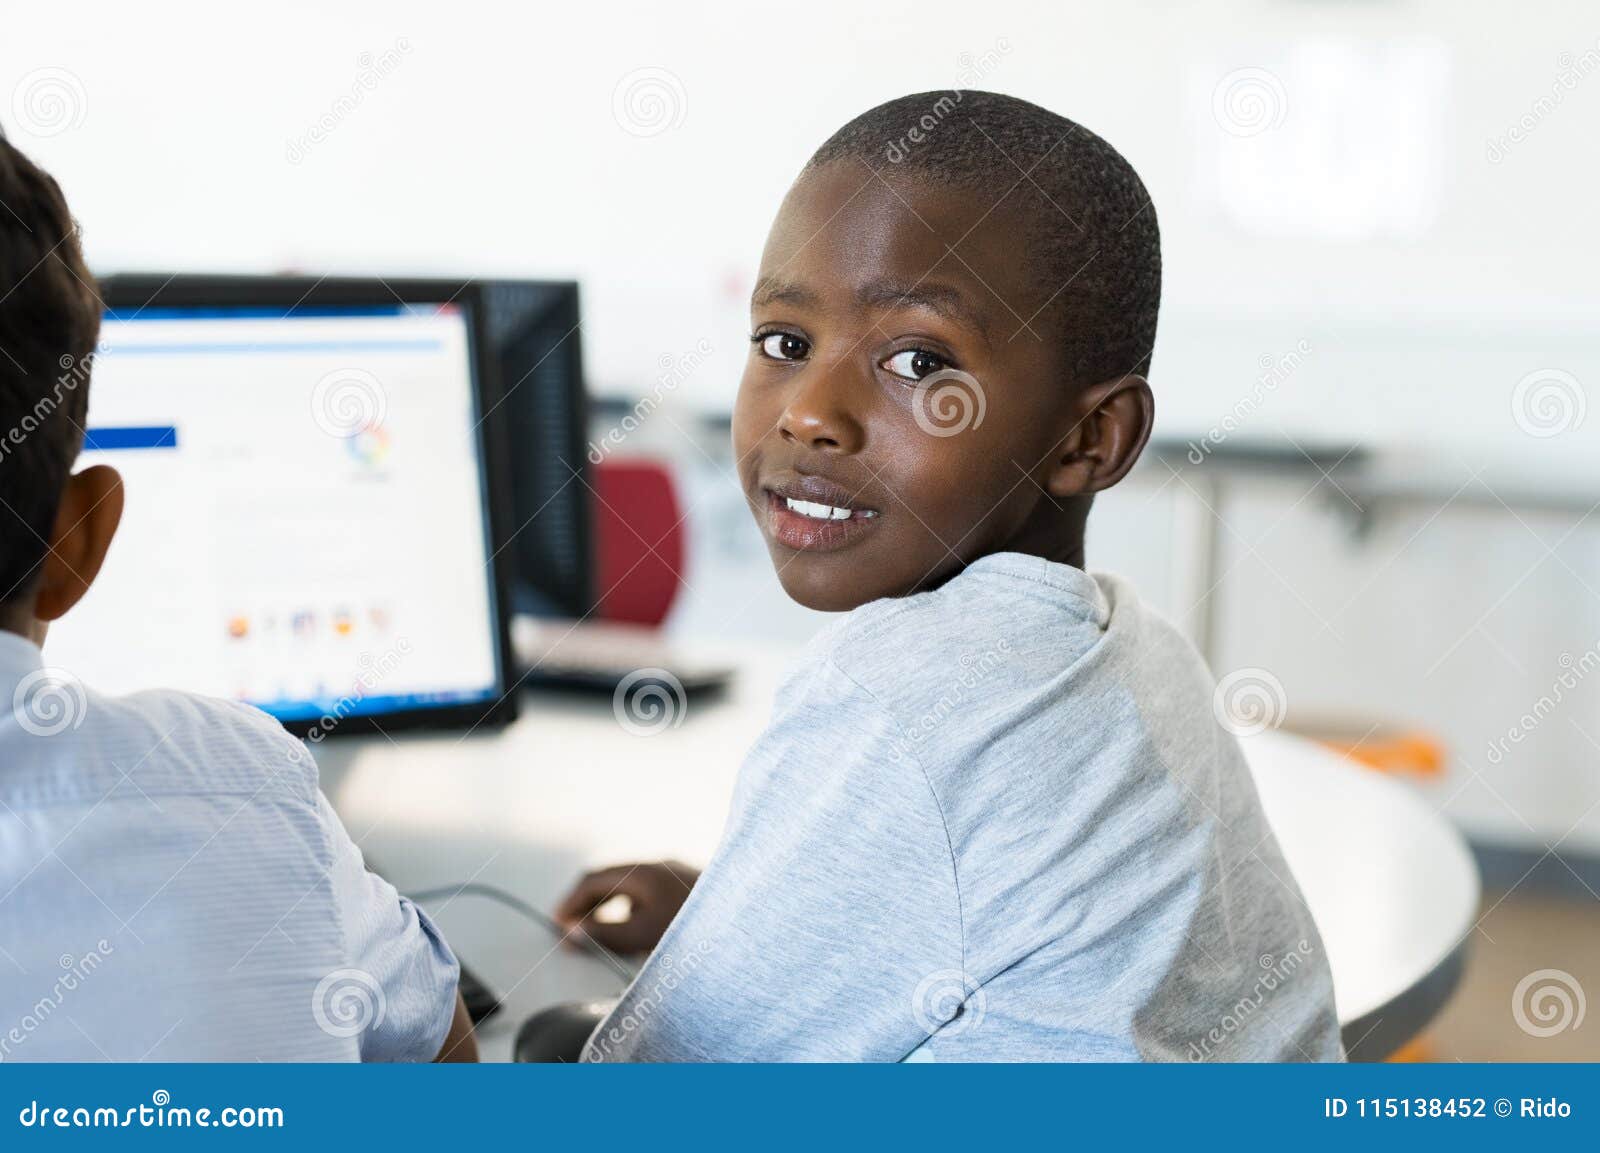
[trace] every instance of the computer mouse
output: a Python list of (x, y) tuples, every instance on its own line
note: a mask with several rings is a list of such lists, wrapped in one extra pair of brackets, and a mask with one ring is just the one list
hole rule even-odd
[(541, 1063), (576, 1062), (580, 1060), (585, 1043), (594, 1030), (615, 1005), (615, 1000), (561, 1003), (542, 1010), (527, 1018), (519, 1029), (513, 1047), (514, 1062)]

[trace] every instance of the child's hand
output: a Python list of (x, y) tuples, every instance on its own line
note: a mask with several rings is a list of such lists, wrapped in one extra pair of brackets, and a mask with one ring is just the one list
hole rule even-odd
[[(591, 872), (581, 878), (555, 911), (555, 919), (576, 938), (582, 933), (611, 951), (624, 954), (645, 953), (654, 947), (687, 898), (699, 875), (697, 870), (676, 861), (615, 866)], [(628, 908), (624, 919), (596, 920), (595, 913), (615, 897), (625, 897)]]

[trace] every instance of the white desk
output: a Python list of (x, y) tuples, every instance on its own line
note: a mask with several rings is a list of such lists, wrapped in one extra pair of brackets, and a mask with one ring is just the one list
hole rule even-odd
[[(376, 865), (403, 891), (471, 880), (497, 885), (548, 912), (582, 870), (602, 864), (673, 857), (701, 864), (717, 842), (739, 759), (766, 720), (780, 664), (745, 660), (734, 688), (720, 701), (691, 701), (680, 725), (646, 737), (631, 735), (614, 718), (609, 701), (559, 695), (524, 695), (522, 717), (504, 732), (468, 737), (363, 738), (329, 742), (318, 750), (326, 790), (350, 830)], [(1343, 1023), (1374, 1031), (1362, 1048), (1389, 1047), (1384, 1038), (1419, 1007), (1403, 1003), (1451, 979), (1450, 964), (1477, 915), (1478, 876), (1460, 835), (1406, 788), (1296, 738), (1268, 732), (1244, 742), (1265, 806), (1326, 942)], [(429, 907), (457, 951), (506, 1001), (506, 1008), (479, 1033), (485, 1059), (507, 1059), (516, 1027), (533, 1011), (557, 1001), (616, 995), (624, 978), (601, 961), (557, 947), (550, 934), (494, 902), (467, 894)]]
[(1353, 1059), (1385, 1056), (1425, 1024), (1453, 991), (1478, 915), (1480, 888), (1477, 867), (1460, 833), (1412, 791), (1380, 773), (1355, 765), (1314, 742), (1275, 731), (1242, 740), (1266, 813), (1322, 935), (1332, 971), (1341, 1024)]

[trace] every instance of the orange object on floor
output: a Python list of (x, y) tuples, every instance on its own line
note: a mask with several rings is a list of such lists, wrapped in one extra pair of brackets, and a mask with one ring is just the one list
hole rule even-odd
[(1445, 759), (1444, 750), (1440, 743), (1427, 735), (1413, 732), (1352, 741), (1325, 738), (1322, 743), (1344, 756), (1380, 771), (1394, 773), (1408, 773), (1420, 776), (1439, 776), (1443, 771)]
[(1385, 1059), (1389, 1063), (1430, 1063), (1436, 1060), (1436, 1053), (1426, 1036), (1418, 1036)]

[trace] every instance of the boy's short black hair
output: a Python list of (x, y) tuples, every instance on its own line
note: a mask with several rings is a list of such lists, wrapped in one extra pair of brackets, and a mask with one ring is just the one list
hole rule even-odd
[(908, 95), (877, 106), (848, 122), (822, 145), (807, 164), (808, 169), (840, 160), (861, 161), (888, 180), (899, 171), (938, 183), (966, 188), (1017, 205), (1029, 223), (1025, 249), (1033, 255), (1035, 276), (1053, 305), (1066, 304), (1065, 365), (1075, 384), (1094, 383), (1130, 373), (1147, 373), (1156, 331), (1161, 275), (1159, 235), (1155, 211), (1143, 183), (1127, 160), (1105, 140), (1072, 121), (1022, 99), (984, 91), (964, 90)]
[(90, 366), (103, 312), (93, 281), (83, 261), (77, 229), (57, 182), (14, 148), (0, 130), (0, 503), (0, 606), (13, 602), (30, 592), (37, 569), (45, 557), (63, 487), (83, 443)]

